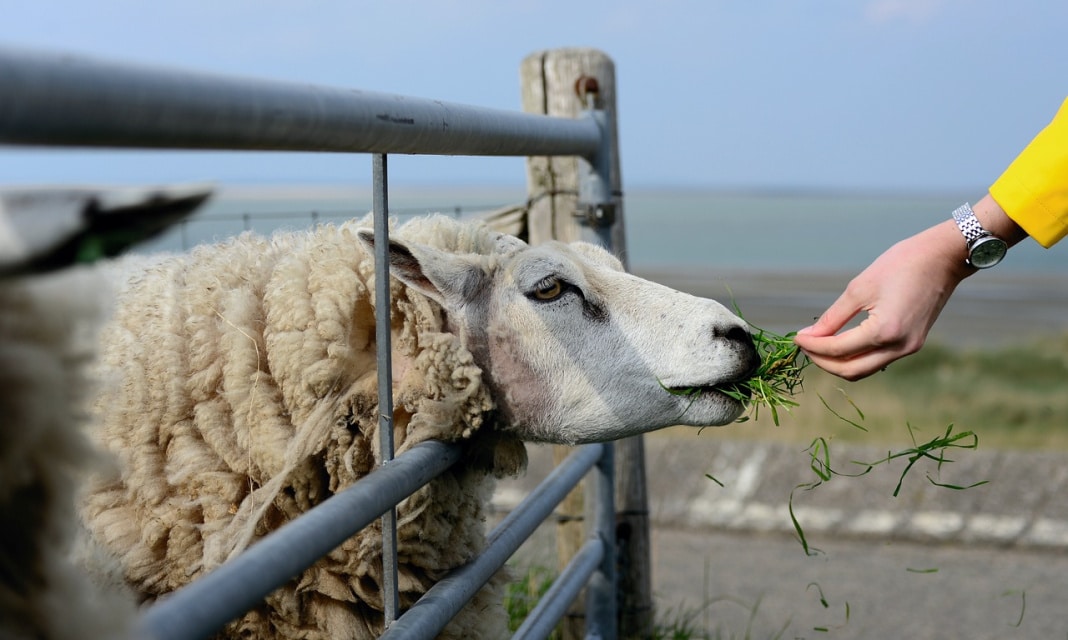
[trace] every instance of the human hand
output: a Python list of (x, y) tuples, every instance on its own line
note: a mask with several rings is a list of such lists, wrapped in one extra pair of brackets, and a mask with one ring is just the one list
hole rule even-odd
[[(843, 294), (822, 314), (815, 324), (798, 332), (794, 341), (816, 365), (846, 380), (856, 380), (869, 376), (895, 360), (916, 352), (924, 343), (931, 327), (958, 284), (975, 270), (965, 264), (965, 245), (954, 222), (949, 220), (895, 244), (850, 282)], [(840, 333), (841, 329), (862, 312), (868, 314), (858, 325)]]

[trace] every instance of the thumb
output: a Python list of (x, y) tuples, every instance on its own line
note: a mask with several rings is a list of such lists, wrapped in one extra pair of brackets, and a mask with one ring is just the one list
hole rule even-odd
[(846, 295), (842, 295), (817, 319), (815, 323), (798, 331), (798, 336), (817, 337), (827, 337), (835, 334), (841, 329), (860, 312), (861, 308), (849, 300)]

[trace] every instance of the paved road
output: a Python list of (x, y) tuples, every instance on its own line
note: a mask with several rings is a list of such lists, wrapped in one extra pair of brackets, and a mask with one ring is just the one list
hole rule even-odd
[[(795, 539), (785, 534), (653, 527), (653, 588), (660, 623), (683, 621), (695, 638), (763, 640), (767, 639), (948, 640), (1018, 639), (1044, 640), (1068, 638), (1068, 554), (1060, 550), (999, 548), (986, 545), (936, 544), (815, 536), (822, 553), (808, 557)], [(552, 525), (546, 525), (520, 550), (519, 565), (555, 566), (555, 540)]]
[[(679, 610), (694, 616), (693, 625), (713, 638), (849, 638), (908, 639), (1007, 638), (1045, 639), (1068, 638), (1068, 459), (1064, 454), (976, 453), (955, 462), (953, 482), (989, 480), (989, 484), (962, 492), (938, 489), (918, 473), (905, 484), (900, 498), (890, 496), (898, 477), (893, 468), (858, 479), (837, 479), (794, 500), (810, 544), (823, 552), (809, 557), (792, 534), (786, 501), (792, 487), (811, 478), (795, 447), (723, 440), (655, 438), (646, 441), (653, 528), (654, 590), (661, 618)], [(546, 453), (533, 449), (528, 478), (501, 484), (494, 501), (505, 509), (547, 470)], [(554, 567), (553, 525), (547, 525), (524, 549), (522, 561)], [(710, 470), (725, 486), (700, 480)]]
[(839, 539), (818, 539), (824, 553), (808, 558), (794, 539), (781, 534), (753, 534), (738, 532), (702, 532), (656, 529), (653, 534), (654, 588), (661, 617), (671, 605), (693, 612), (710, 603), (694, 622), (714, 638), (761, 638), (940, 639), (1051, 639), (1068, 637), (1068, 555), (1062, 552)]

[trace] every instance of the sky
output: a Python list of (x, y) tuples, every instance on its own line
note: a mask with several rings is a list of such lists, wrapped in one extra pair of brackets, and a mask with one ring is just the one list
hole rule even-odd
[[(504, 109), (520, 109), (519, 66), (533, 52), (571, 46), (600, 48), (615, 61), (623, 187), (912, 191), (984, 190), (1052, 116), (1068, 94), (1067, 2), (1056, 0), (725, 0), (594, 1), (408, 0), (397, 2), (345, 0), (184, 0), (180, 2), (132, 0), (0, 0), (0, 46), (51, 50), (172, 67), (385, 92)], [(369, 183), (370, 157), (333, 154), (32, 150), (0, 146), (0, 185), (55, 183), (132, 183), (210, 180), (223, 183)], [(391, 185), (525, 185), (523, 159), (393, 157), (390, 166)]]

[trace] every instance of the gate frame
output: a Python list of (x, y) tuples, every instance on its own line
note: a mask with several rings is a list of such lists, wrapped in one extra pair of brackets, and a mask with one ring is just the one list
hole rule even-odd
[[(579, 177), (578, 204), (585, 214), (575, 218), (581, 237), (612, 248), (612, 231), (622, 229), (617, 151), (613, 103), (611, 119), (591, 101), (579, 117), (565, 118), (484, 108), (410, 97), (139, 66), (54, 53), (0, 48), (0, 144), (104, 148), (371, 152), (374, 208), (381, 449), (386, 462), (364, 479), (263, 538), (238, 557), (151, 607), (141, 618), (139, 630), (160, 639), (205, 638), (377, 517), (383, 517), (387, 636), (432, 637), (452, 618), (418, 613), (433, 605), (418, 603), (397, 619), (395, 504), (459, 459), (458, 446), (428, 442), (393, 460), (388, 275), (388, 204), (387, 153), (536, 157), (576, 156)], [(587, 583), (587, 638), (617, 637), (617, 613), (613, 445), (603, 444), (578, 447), (566, 464), (559, 466), (528, 499), (542, 518), (515, 511), (490, 534), (486, 551), (511, 548), (494, 568), (483, 556), (437, 583), (458, 610), (465, 602), (448, 589), (476, 592), (545, 517), (588, 469), (596, 464), (598, 481), (591, 487), (596, 525), (579, 554), (532, 614), (520, 637), (538, 637), (560, 607), (558, 597), (572, 597)], [(294, 542), (298, 542), (315, 554), (294, 553)], [(249, 589), (249, 580), (259, 580), (259, 588)], [(389, 497), (385, 507), (374, 499)]]

